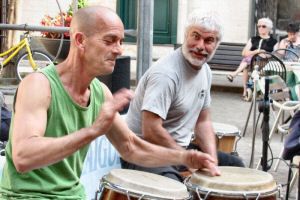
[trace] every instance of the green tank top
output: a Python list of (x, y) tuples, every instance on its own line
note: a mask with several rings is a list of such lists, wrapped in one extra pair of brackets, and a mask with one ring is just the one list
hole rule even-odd
[[(9, 139), (6, 149), (6, 162), (4, 166), (0, 186), (0, 199), (85, 199), (85, 194), (84, 187), (80, 182), (80, 177), (83, 167), (84, 162), (89, 146), (88, 145), (61, 161), (50, 166), (34, 170), (21, 174), (17, 172), (12, 161), (11, 139)], [(100, 84), (99, 80), (95, 78), (90, 85), (91, 94), (90, 99), (90, 104), (86, 107), (82, 107), (73, 100), (64, 87), (55, 69), (55, 65), (51, 65), (45, 68), (40, 71), (47, 77), (50, 82), (51, 88), (51, 101), (47, 116), (47, 124), (45, 137), (61, 137), (74, 132), (80, 129), (91, 125), (97, 116), (105, 99), (103, 89)], [(14, 111), (13, 112), (11, 130), (13, 126)], [(10, 130), (10, 135), (12, 134)]]

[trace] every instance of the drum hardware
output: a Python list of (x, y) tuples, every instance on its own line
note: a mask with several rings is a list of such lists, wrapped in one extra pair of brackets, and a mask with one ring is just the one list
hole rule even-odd
[[(126, 195), (128, 200), (131, 200), (130, 196), (137, 198), (139, 199), (137, 200), (143, 200), (141, 199), (145, 198), (151, 199), (151, 196), (143, 195), (145, 194), (140, 194), (128, 191), (128, 190), (119, 185), (116, 185), (112, 184), (107, 181), (103, 179), (102, 178), (99, 185), (99, 189), (96, 193), (95, 200), (97, 200), (97, 193), (101, 194), (100, 195), (100, 199), (101, 199), (105, 186), (106, 186), (119, 192), (125, 195)], [(160, 200), (160, 198), (158, 198), (156, 199)]]
[[(196, 188), (197, 195), (200, 200), (202, 200), (201, 196), (200, 198), (200, 193), (199, 188)], [(211, 191), (208, 191), (205, 196), (204, 199), (205, 200), (209, 195)]]
[(95, 195), (95, 199), (93, 200), (98, 200), (98, 194), (100, 194), (100, 199), (102, 194), (102, 193), (104, 189), (103, 183), (102, 185), (100, 181), (99, 188), (96, 192)]
[(280, 183), (278, 186), (278, 195), (281, 200), (284, 200), (282, 192), (282, 186)]
[(240, 131), (237, 139), (234, 144), (234, 149), (230, 154), (235, 156), (239, 156), (238, 152), (237, 151), (237, 144), (238, 142), (241, 138), (241, 133)]

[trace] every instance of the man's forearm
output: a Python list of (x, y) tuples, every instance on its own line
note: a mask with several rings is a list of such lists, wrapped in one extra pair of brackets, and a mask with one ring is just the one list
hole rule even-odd
[(143, 129), (143, 135), (145, 140), (149, 142), (157, 145), (162, 146), (173, 149), (182, 150), (184, 150), (185, 149), (176, 143), (176, 142), (165, 128), (157, 125), (158, 126), (152, 127), (154, 126), (148, 126), (148, 127)]
[(201, 150), (202, 151), (209, 154), (215, 158), (217, 161), (217, 156), (216, 143), (215, 134), (213, 133), (213, 129), (212, 125), (207, 124), (201, 124), (203, 125), (198, 125), (195, 130), (195, 135), (197, 143)]

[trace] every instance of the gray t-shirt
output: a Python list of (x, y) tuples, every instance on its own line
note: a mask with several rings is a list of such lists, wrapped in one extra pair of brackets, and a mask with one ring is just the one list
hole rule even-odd
[(149, 111), (158, 115), (163, 119), (163, 126), (170, 134), (177, 143), (182, 146), (187, 146), (190, 142), (193, 131), (198, 117), (201, 110), (207, 109), (210, 105), (211, 70), (207, 64), (204, 64), (200, 70), (194, 70), (187, 62), (183, 56), (181, 49), (181, 47), (166, 57), (161, 59), (148, 69), (141, 79), (135, 91), (135, 97), (130, 104), (130, 106), (126, 117), (126, 121), (130, 129), (138, 136), (142, 138), (142, 111), (145, 110)]

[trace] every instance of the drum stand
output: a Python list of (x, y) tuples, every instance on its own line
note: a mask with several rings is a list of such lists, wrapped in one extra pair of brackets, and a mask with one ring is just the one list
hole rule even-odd
[(254, 82), (254, 87), (253, 96), (251, 102), (251, 103), (247, 117), (247, 119), (244, 128), (243, 132), (243, 136), (244, 138), (247, 128), (248, 124), (252, 109), (254, 106), (253, 115), (253, 128), (252, 145), (251, 156), (250, 161), (249, 168), (253, 168), (254, 153), (255, 147), (256, 126), (256, 112), (257, 104), (256, 106), (257, 92), (257, 86), (259, 78), (258, 69), (259, 66), (257, 65), (254, 66), (254, 70), (252, 73), (251, 77), (253, 78)]

